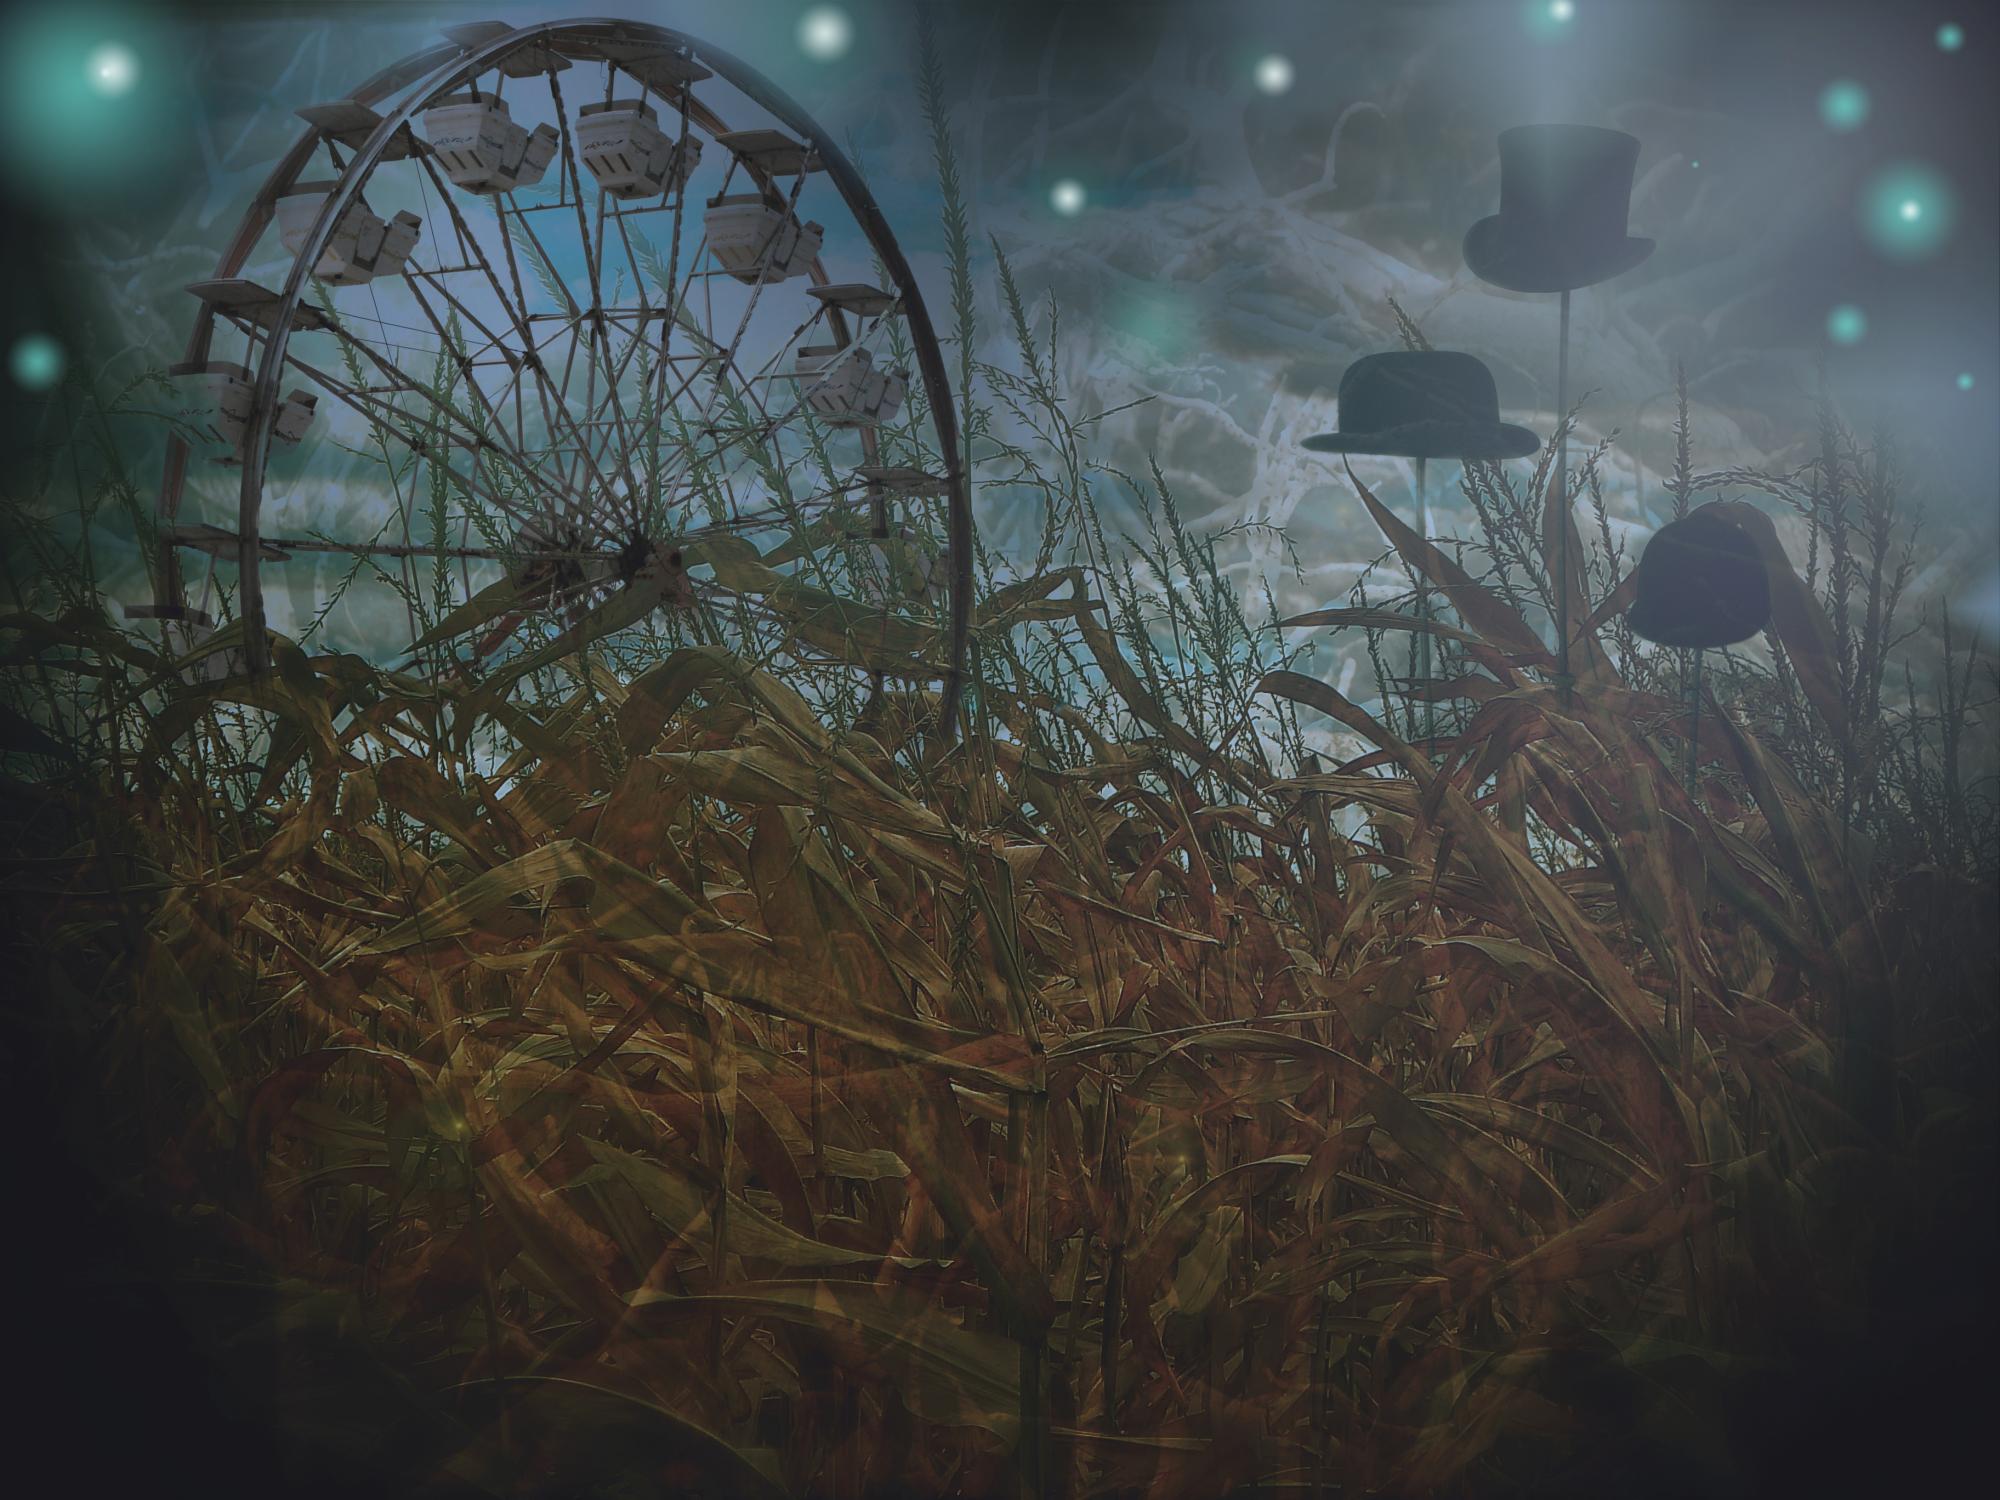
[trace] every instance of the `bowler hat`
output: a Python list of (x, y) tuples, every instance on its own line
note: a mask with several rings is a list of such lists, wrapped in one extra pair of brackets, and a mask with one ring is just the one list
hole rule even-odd
[(1763, 629), (1770, 615), (1770, 591), (1765, 565), (1753, 539), (1737, 525), (1700, 509), (1661, 528), (1646, 545), (1637, 566), (1637, 596), (1628, 618), (1635, 635), (1668, 646), (1703, 648), (1735, 644)]
[(1495, 385), (1485, 365), (1470, 354), (1448, 351), (1395, 351), (1364, 356), (1342, 375), (1337, 394), (1338, 431), (1305, 438), (1303, 446), (1314, 451), (1428, 458), (1492, 459), (1522, 456), (1537, 449), (1540, 440), (1528, 429), (1499, 421)]
[(1467, 266), (1484, 281), (1510, 290), (1526, 292), (1566, 291), (1606, 280), (1640, 264), (1654, 249), (1654, 240), (1627, 234), (1627, 213), (1640, 142), (1625, 132), (1583, 125), (1542, 124), (1509, 128), (1498, 135), (1501, 169), (1500, 212), (1473, 224), (1462, 244)]

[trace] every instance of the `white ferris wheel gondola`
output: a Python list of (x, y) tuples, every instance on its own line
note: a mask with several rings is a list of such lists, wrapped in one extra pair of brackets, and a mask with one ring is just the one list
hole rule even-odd
[(876, 369), (869, 349), (839, 345), (801, 346), (796, 356), (794, 372), (804, 384), (804, 403), (826, 423), (838, 427), (878, 426), (892, 421), (902, 406), (907, 386), (907, 372), (901, 369)]
[(424, 112), (424, 133), (446, 174), (455, 185), (471, 192), (495, 194), (537, 184), (557, 152), (558, 132), (545, 122), (530, 131), (514, 121), (507, 106), (496, 96), (468, 95), (449, 96)]
[[(417, 214), (404, 210), (386, 221), (358, 201), (350, 204), (335, 227), (313, 269), (314, 276), (331, 285), (360, 285), (378, 276), (399, 276), (420, 238), (421, 222)], [(295, 254), (303, 249), (324, 202), (339, 186), (331, 179), (297, 183), (276, 196), (275, 211), (281, 243)]]
[[(166, 371), (181, 402), (175, 415), (193, 431), (220, 464), (239, 464), (253, 406), (253, 389), (250, 370), (237, 363), (216, 360), (176, 363)], [(317, 404), (317, 396), (295, 388), (280, 402), (273, 425), (273, 437), (287, 445), (297, 445), (310, 426)]]
[(659, 128), (653, 108), (634, 98), (582, 105), (575, 130), (578, 153), (600, 186), (610, 196), (623, 200), (642, 199), (681, 189), (698, 166), (703, 152), (700, 140), (691, 136), (679, 143)]
[(802, 224), (787, 206), (770, 203), (762, 193), (720, 195), (707, 201), (703, 224), (711, 253), (726, 272), (744, 284), (773, 283), (807, 274), (820, 252), (824, 226), (811, 220)]

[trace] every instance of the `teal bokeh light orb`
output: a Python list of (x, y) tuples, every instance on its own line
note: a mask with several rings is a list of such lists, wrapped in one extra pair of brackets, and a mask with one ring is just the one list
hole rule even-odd
[(1959, 390), (1966, 391), (1973, 389), (1975, 383), (1974, 376), (1969, 372), (1962, 372), (1957, 376), (1956, 383)]
[(1862, 309), (1854, 304), (1840, 304), (1829, 310), (1826, 321), (1827, 337), (1835, 344), (1846, 346), (1857, 344), (1867, 335), (1867, 318)]
[(1942, 50), (1948, 52), (1956, 52), (1962, 48), (1964, 41), (1964, 29), (1955, 23), (1945, 23), (1938, 28), (1936, 35), (1937, 46)]
[(62, 347), (47, 334), (33, 333), (19, 338), (10, 348), (8, 361), (10, 374), (18, 386), (32, 392), (47, 391), (61, 379), (66, 363)]
[(1111, 298), (1107, 320), (1116, 333), (1131, 341), (1134, 349), (1152, 358), (1177, 362), (1195, 349), (1197, 328), (1191, 308), (1184, 299), (1148, 283), (1135, 283)]
[(1821, 118), (1827, 128), (1839, 132), (1849, 132), (1857, 129), (1866, 122), (1872, 106), (1867, 89), (1853, 80), (1841, 79), (1828, 84), (1821, 94), (1819, 104)]
[(1073, 178), (1064, 178), (1056, 182), (1050, 189), (1049, 202), (1057, 213), (1065, 217), (1074, 217), (1082, 212), (1087, 202), (1087, 194), (1082, 184)]
[(170, 6), (96, 0), (66, 0), (60, 4), (0, 6), (0, 193), (39, 202), (62, 216), (101, 210), (112, 198), (124, 205), (166, 197), (182, 187), (198, 161), (190, 100), (171, 60), (183, 54), (187, 45)]
[(1894, 260), (1915, 261), (1933, 256), (1949, 242), (1957, 217), (1957, 198), (1949, 181), (1938, 170), (1919, 163), (1900, 163), (1878, 173), (1864, 186), (1859, 203), (1860, 226), (1871, 245), (1880, 253)]
[(1553, 39), (1569, 34), (1577, 15), (1577, 0), (1527, 0), (1525, 7), (1525, 23), (1530, 35), (1542, 39)]

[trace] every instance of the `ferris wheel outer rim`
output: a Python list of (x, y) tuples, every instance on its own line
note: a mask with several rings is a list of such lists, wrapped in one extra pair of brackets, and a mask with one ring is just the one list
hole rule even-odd
[[(335, 189), (325, 197), (289, 272), (263, 345), (244, 442), (238, 516), (239, 613), (246, 626), (244, 648), (247, 666), (254, 672), (268, 667), (260, 570), (256, 567), (263, 485), (285, 356), (308, 273), (391, 140), (439, 92), (478, 75), (525, 42), (567, 33), (609, 30), (679, 48), (702, 62), (810, 144), (858, 225), (898, 287), (940, 447), (948, 493), (947, 525), (951, 557), (948, 653), (936, 730), (945, 743), (955, 738), (970, 620), (973, 544), (970, 506), (949, 382), (930, 316), (908, 262), (866, 184), (839, 148), (791, 97), (734, 55), (677, 31), (640, 21), (586, 18), (534, 23), (468, 50), (449, 43), (413, 54), (373, 76), (350, 96), (365, 101), (415, 81), (407, 101), (384, 116), (346, 165)], [(289, 151), (255, 198), (225, 259), (242, 260), (268, 225), (278, 185), (288, 185), (323, 139), (311, 129)], [(205, 357), (214, 317), (202, 317), (189, 344), (191, 360)], [(169, 446), (167, 479), (187, 461), (186, 441), (176, 438)], [(176, 555), (170, 577), (179, 574)]]

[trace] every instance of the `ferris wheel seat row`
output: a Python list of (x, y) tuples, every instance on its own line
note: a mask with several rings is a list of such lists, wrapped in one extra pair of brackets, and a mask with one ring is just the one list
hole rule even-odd
[[(481, 195), (496, 195), (538, 185), (557, 153), (561, 135), (547, 123), (525, 130), (496, 95), (449, 95), (425, 111), (423, 140), (402, 129), (391, 140), (383, 161), (413, 155), (434, 157), (454, 187)], [(659, 128), (656, 111), (641, 99), (616, 99), (581, 106), (576, 129), (577, 154), (606, 195), (627, 202), (682, 191), (702, 160), (703, 144), (692, 135), (678, 141)], [(703, 223), (710, 247), (722, 268), (744, 284), (774, 283), (806, 274), (822, 248), (824, 228), (757, 193), (722, 194), (708, 201)], [(359, 285), (379, 275), (399, 275), (421, 232), (421, 218), (405, 210), (386, 221), (359, 202), (351, 205), (313, 274), (332, 285)], [(820, 165), (808, 147), (778, 132), (759, 129), (718, 137), (736, 156), (773, 172), (808, 172)], [(383, 118), (365, 105), (345, 99), (296, 111), (328, 141), (356, 148), (370, 137)], [(276, 208), (282, 240), (296, 254), (308, 236), (322, 201), (338, 184), (318, 181), (296, 184), (278, 196)]]

